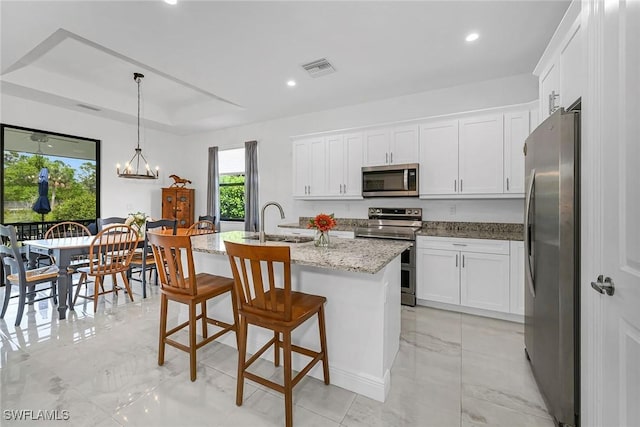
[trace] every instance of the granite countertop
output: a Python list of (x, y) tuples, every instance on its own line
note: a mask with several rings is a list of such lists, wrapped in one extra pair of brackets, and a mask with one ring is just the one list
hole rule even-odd
[[(291, 264), (296, 264), (342, 271), (375, 274), (388, 264), (410, 246), (411, 242), (370, 239), (344, 239), (332, 237), (329, 249), (316, 248), (312, 242), (300, 243), (273, 242), (269, 241), (265, 245), (281, 246), (286, 245), (291, 247)], [(231, 231), (220, 233), (192, 236), (192, 246), (194, 251), (222, 255), (226, 255), (224, 240), (246, 244), (261, 245), (257, 240), (250, 240), (246, 237), (258, 235), (257, 233), (241, 231)]]
[(415, 234), (419, 236), (453, 237), (462, 238), (486, 239), (497, 240), (505, 240), (522, 241), (524, 238), (524, 228), (523, 224), (509, 223), (486, 223), (464, 222), (448, 222), (428, 221), (423, 224), (423, 228)]

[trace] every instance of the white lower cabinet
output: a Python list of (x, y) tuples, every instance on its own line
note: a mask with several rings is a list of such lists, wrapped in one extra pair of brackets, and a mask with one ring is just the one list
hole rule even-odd
[(469, 252), (461, 252), (460, 273), (460, 304), (464, 306), (503, 312), (509, 312), (510, 304), (509, 270), (509, 255), (490, 254)]
[[(522, 242), (514, 242), (495, 240), (418, 236), (417, 241), (417, 266), (416, 296), (418, 300), (429, 301), (496, 312), (522, 314), (513, 302), (522, 295), (524, 275), (521, 277), (519, 289), (515, 279), (510, 276), (521, 274), (513, 269), (511, 259), (511, 242), (522, 246)], [(515, 296), (518, 292), (520, 296)]]
[(456, 251), (451, 251), (435, 249), (429, 249), (417, 248), (417, 279), (416, 296), (418, 299), (429, 300), (453, 304), (460, 304), (459, 271), (459, 253)]

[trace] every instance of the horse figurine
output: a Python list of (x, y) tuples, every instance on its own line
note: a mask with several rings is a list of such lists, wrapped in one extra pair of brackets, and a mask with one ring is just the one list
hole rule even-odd
[(186, 184), (191, 184), (191, 181), (187, 179), (182, 178), (174, 174), (168, 176), (173, 179), (174, 183), (169, 186), (172, 187), (177, 187), (182, 188), (186, 186)]

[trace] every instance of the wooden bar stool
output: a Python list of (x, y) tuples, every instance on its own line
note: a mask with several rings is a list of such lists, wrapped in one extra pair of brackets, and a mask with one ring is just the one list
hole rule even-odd
[[(236, 306), (235, 297), (232, 291), (233, 285), (233, 279), (205, 273), (195, 273), (190, 237), (186, 235), (163, 235), (152, 231), (147, 233), (154, 255), (161, 289), (160, 326), (158, 364), (163, 366), (164, 362), (165, 343), (171, 345), (190, 354), (190, 381), (196, 381), (196, 350), (224, 334), (230, 331), (237, 332), (237, 313), (234, 307), (234, 323), (231, 324), (207, 317), (206, 305), (208, 300), (226, 293), (231, 293), (233, 306)], [(167, 312), (169, 300), (185, 304), (189, 307), (189, 320), (167, 331)], [(187, 326), (189, 331), (189, 346), (182, 344), (168, 337)], [(196, 342), (196, 320), (202, 320), (202, 332), (203, 340)], [(208, 322), (222, 329), (209, 338), (207, 327)], [(196, 306), (201, 304), (201, 314), (196, 316)], [(184, 264), (182, 254), (183, 249), (186, 254), (186, 265)]]
[[(293, 412), (292, 389), (316, 363), (322, 360), (325, 385), (330, 383), (324, 315), (325, 297), (291, 291), (290, 247), (286, 246), (261, 246), (240, 244), (225, 241), (226, 250), (229, 257), (234, 278), (234, 291), (238, 303), (237, 308), (239, 316), (238, 333), (238, 371), (236, 405), (242, 406), (244, 377), (284, 394), (286, 427), (291, 427), (293, 423)], [(278, 384), (245, 370), (274, 344), (274, 364), (279, 366), (281, 348), (284, 356), (284, 385)], [(321, 350), (318, 352), (291, 344), (291, 332), (317, 313), (318, 319)], [(255, 353), (250, 359), (246, 361), (248, 323), (274, 331), (274, 337)], [(313, 358), (296, 376), (292, 378), (292, 351)], [(280, 263), (283, 268), (283, 287), (276, 287), (274, 269)], [(261, 262), (266, 264), (268, 283), (263, 283), (263, 270)]]

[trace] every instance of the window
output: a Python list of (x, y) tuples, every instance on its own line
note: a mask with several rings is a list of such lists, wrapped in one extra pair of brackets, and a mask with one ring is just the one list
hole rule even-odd
[(222, 221), (244, 221), (245, 217), (245, 179), (244, 148), (239, 149), (225, 150), (219, 152), (219, 167), (220, 173), (219, 177), (220, 187), (220, 216)]
[[(85, 138), (7, 125), (3, 124), (0, 128), (1, 144), (3, 153), (2, 186), (1, 196), (2, 210), (0, 219), (2, 223), (35, 222), (74, 220), (95, 220), (99, 213), (99, 141)], [(45, 167), (48, 172), (48, 191), (46, 196), (51, 210), (47, 213), (38, 213), (33, 210), (34, 204), (39, 197), (39, 174)]]
[(221, 220), (230, 221), (244, 221), (245, 213), (245, 178), (244, 174), (226, 174), (220, 176), (220, 202)]

